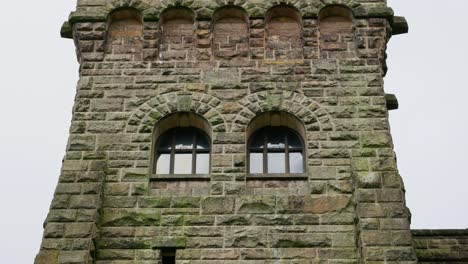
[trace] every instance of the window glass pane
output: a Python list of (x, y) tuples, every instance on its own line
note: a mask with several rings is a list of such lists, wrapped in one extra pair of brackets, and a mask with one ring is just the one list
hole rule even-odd
[(286, 172), (285, 167), (285, 153), (268, 153), (268, 173), (284, 173)]
[(158, 149), (163, 150), (170, 150), (172, 146), (172, 134), (170, 133), (165, 133), (164, 135), (160, 137), (159, 142)]
[(160, 154), (158, 157), (156, 164), (156, 173), (159, 174), (169, 174), (170, 172), (170, 154)]
[(193, 136), (194, 134), (192, 129), (181, 129), (176, 131), (176, 144), (175, 148), (178, 149), (192, 149), (193, 147), (193, 141), (194, 137)]
[(304, 171), (304, 167), (303, 154), (299, 152), (294, 152), (296, 153), (290, 153), (289, 156), (290, 169), (290, 173), (303, 173)]
[(268, 140), (267, 147), (270, 148), (285, 148), (285, 135), (283, 131), (281, 129), (273, 128), (272, 130), (267, 132), (267, 142)]
[(264, 142), (264, 138), (263, 133), (256, 133), (253, 139), (251, 140), (250, 144), (250, 148), (263, 148)]
[(174, 173), (177, 174), (191, 174), (192, 172), (192, 154), (175, 154)]
[(295, 133), (291, 132), (289, 133), (288, 134), (288, 143), (290, 148), (303, 148), (302, 143), (300, 139)]
[(250, 173), (263, 173), (263, 153), (250, 153), (250, 158), (249, 163), (250, 167), (249, 169)]
[(200, 153), (196, 155), (196, 174), (208, 174), (209, 172), (209, 159), (210, 155), (208, 154), (200, 154)]
[(209, 145), (208, 139), (203, 133), (199, 132), (197, 134), (197, 149), (209, 149), (210, 147), (210, 143)]

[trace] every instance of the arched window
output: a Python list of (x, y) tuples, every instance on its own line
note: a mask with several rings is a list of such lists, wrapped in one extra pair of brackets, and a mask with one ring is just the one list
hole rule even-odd
[(305, 169), (304, 156), (304, 143), (300, 136), (293, 130), (287, 127), (281, 126), (268, 126), (262, 128), (254, 133), (251, 137), (248, 144), (249, 164), (249, 171), (251, 174), (270, 173), (288, 173), (286, 174), (304, 173)]
[(168, 130), (160, 137), (156, 146), (155, 174), (209, 174), (210, 154), (210, 144), (208, 136), (202, 131), (193, 127), (179, 127)]

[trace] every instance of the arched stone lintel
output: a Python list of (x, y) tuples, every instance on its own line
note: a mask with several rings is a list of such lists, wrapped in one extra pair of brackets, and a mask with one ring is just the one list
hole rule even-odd
[(198, 93), (175, 92), (166, 94), (150, 99), (133, 112), (126, 125), (126, 132), (131, 133), (152, 133), (154, 126), (163, 118), (171, 114), (181, 112), (191, 112), (199, 115), (205, 118), (210, 125), (213, 131), (218, 132), (226, 132), (227, 130), (226, 122), (224, 118), (220, 113), (221, 107), (221, 101), (218, 99), (210, 95)]
[(326, 110), (321, 107), (317, 102), (301, 94), (292, 92), (283, 91), (278, 93), (261, 92), (247, 96), (238, 102), (245, 108), (233, 119), (231, 129), (245, 130), (251, 120), (257, 116), (267, 112), (275, 111), (288, 113), (294, 116), (303, 122), (306, 131), (334, 131), (334, 125)]

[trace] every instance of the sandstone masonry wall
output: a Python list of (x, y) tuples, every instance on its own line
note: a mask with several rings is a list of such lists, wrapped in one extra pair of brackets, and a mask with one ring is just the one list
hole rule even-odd
[[(247, 19), (209, 19), (223, 4), (207, 1), (184, 3), (165, 1), (115, 1), (81, 0), (69, 21), (81, 66), (67, 152), (50, 212), (45, 223), (44, 239), (35, 263), (145, 263), (161, 263), (161, 248), (176, 248), (177, 263), (256, 263), (415, 263), (416, 259), (409, 227), (409, 212), (405, 205), (404, 188), (397, 169), (388, 122), (388, 113), (383, 86), (386, 44), (392, 33), (391, 14), (387, 12), (384, 1), (298, 1), (290, 5), (248, 1), (235, 3)], [(306, 172), (294, 177), (253, 177), (247, 173), (246, 132), (252, 120), (263, 113), (286, 113), (299, 119), (304, 126), (306, 145)], [(210, 175), (180, 177), (176, 179), (162, 178), (152, 173), (153, 129), (164, 117), (181, 112), (192, 112), (208, 121), (212, 143)], [(322, 35), (318, 10), (333, 4), (346, 4), (351, 16), (348, 26)], [(276, 6), (287, 11), (269, 13)], [(134, 15), (121, 15), (121, 7)], [(107, 12), (105, 21), (100, 21), (101, 12)]]
[(419, 263), (451, 263), (462, 264), (468, 263), (468, 230), (412, 230), (414, 244)]

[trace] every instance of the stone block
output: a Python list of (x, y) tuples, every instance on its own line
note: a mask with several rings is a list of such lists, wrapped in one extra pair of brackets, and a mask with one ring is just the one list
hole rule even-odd
[(208, 215), (215, 214), (228, 214), (233, 213), (235, 200), (231, 197), (207, 197), (203, 199), (202, 198), (201, 204), (202, 214)]
[(71, 135), (69, 141), (68, 151), (69, 150), (71, 151), (76, 150), (80, 151), (87, 150), (94, 150), (95, 148), (96, 140), (96, 136), (92, 135)]
[(161, 218), (161, 214), (158, 210), (154, 209), (104, 209), (102, 215), (101, 224), (104, 226), (150, 226), (159, 225)]
[(336, 195), (332, 196), (327, 194), (326, 196), (312, 197), (306, 197), (304, 204), (303, 211), (307, 213), (318, 214), (339, 211), (344, 209), (350, 204), (351, 196), (345, 195)]
[(158, 236), (152, 240), (151, 243), (153, 248), (160, 248), (158, 249), (165, 248), (185, 248), (187, 243), (187, 238), (185, 237), (165, 236)]
[(58, 264), (82, 264), (87, 263), (90, 256), (88, 251), (61, 251), (59, 254), (58, 260)]
[(68, 238), (83, 238), (92, 237), (93, 231), (93, 226), (95, 226), (91, 223), (70, 223), (65, 226), (65, 237)]
[(279, 248), (299, 248), (320, 247), (328, 247), (332, 246), (332, 239), (328, 235), (324, 234), (271, 234), (271, 241), (272, 247)]
[(237, 210), (238, 214), (271, 214), (275, 213), (275, 205), (276, 201), (275, 197), (261, 196), (246, 196), (245, 197), (241, 197), (236, 200)]

